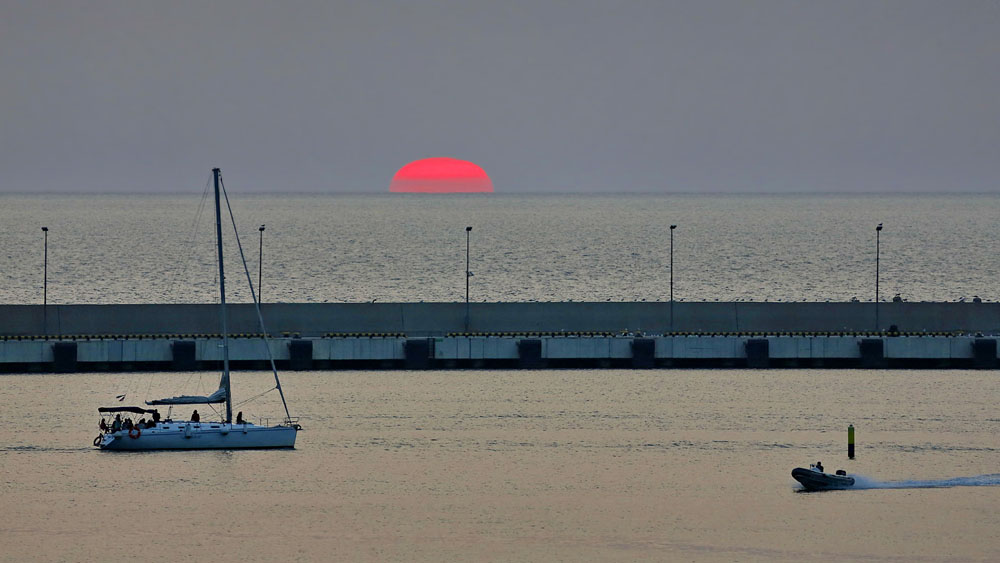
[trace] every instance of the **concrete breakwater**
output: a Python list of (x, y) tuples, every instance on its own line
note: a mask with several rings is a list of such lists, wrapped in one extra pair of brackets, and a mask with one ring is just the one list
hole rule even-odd
[[(804, 302), (792, 303), (726, 302), (584, 302), (531, 302), (527, 303), (471, 303), (467, 309), (464, 303), (296, 303), (264, 304), (262, 308), (268, 331), (273, 335), (296, 334), (305, 337), (356, 333), (403, 334), (409, 337), (431, 337), (457, 333), (602, 333), (641, 332), (647, 334), (690, 333), (792, 333), (801, 332), (860, 333), (894, 331), (912, 333), (1000, 333), (1000, 303), (933, 303), (929, 302), (839, 303)], [(0, 336), (137, 335), (215, 334), (221, 329), (217, 304), (141, 304), (131, 305), (0, 305)], [(259, 333), (256, 314), (251, 304), (230, 304), (227, 314), (230, 333)]]
[[(360, 336), (305, 338), (281, 337), (269, 340), (271, 354), (282, 369), (362, 369), (547, 368), (570, 367), (616, 368), (692, 367), (750, 367), (965, 368), (996, 369), (998, 362), (996, 338), (969, 336), (749, 336), (561, 336), (524, 334), (496, 336), (452, 336), (438, 337)], [(200, 336), (181, 339), (112, 337), (64, 340), (0, 339), (0, 371), (13, 372), (53, 371), (58, 372), (160, 370), (187, 371), (222, 367), (221, 338)], [(230, 340), (231, 365), (236, 369), (268, 369), (267, 347), (261, 337), (238, 337)]]
[[(264, 304), (272, 354), (282, 367), (296, 369), (374, 368), (379, 369), (597, 367), (885, 367), (996, 368), (1000, 303), (879, 303), (879, 330), (875, 330), (875, 303), (673, 303), (650, 303), (476, 303), (469, 306), (467, 331), (465, 303), (307, 304)], [(185, 305), (0, 305), (0, 370), (10, 372), (162, 369), (167, 370), (216, 369), (221, 363), (218, 306), (209, 304)], [(229, 307), (233, 367), (254, 369), (266, 367), (267, 351), (258, 333), (252, 305), (238, 304)]]

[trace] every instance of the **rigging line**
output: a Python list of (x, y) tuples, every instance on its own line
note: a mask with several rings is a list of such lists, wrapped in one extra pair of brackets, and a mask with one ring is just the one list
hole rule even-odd
[(279, 379), (273, 355), (271, 351), (267, 332), (264, 323), (260, 308), (260, 304), (257, 297), (248, 268), (233, 214), (231, 208), (226, 189), (220, 172), (219, 179), (220, 183), (234, 231), (235, 237), (240, 254), (244, 269), (259, 322), (265, 347), (275, 381), (277, 389), (281, 398), (286, 415), (286, 419), (291, 423), (291, 418)]
[(188, 385), (196, 372), (191, 371), (186, 380), (178, 387), (174, 387), (175, 391), (174, 392), (175, 395), (179, 395), (183, 394), (184, 389), (189, 389)]
[(189, 245), (194, 242), (200, 223), (200, 219), (203, 214), (208, 197), (210, 184), (211, 184), (212, 176), (210, 175), (207, 181), (192, 224), (191, 228), (189, 229), (190, 233)]
[(188, 388), (187, 386), (190, 381), (194, 375), (193, 371), (189, 373), (187, 378), (184, 382), (180, 387), (175, 387), (174, 395), (179, 395), (183, 394), (183, 390)]
[[(194, 244), (197, 239), (198, 230), (203, 216), (206, 203), (208, 199), (210, 184), (211, 186), (212, 175), (210, 174), (204, 189), (188, 234), (188, 239), (185, 248), (193, 248)], [(186, 277), (189, 284), (196, 280), (190, 279), (190, 273), (192, 269), (192, 265), (197, 259), (197, 252), (186, 253), (186, 260), (183, 261), (183, 270), (182, 275)]]
[(240, 402), (233, 405), (235, 407), (241, 406), (259, 398), (277, 389), (277, 387), (273, 387), (257, 395)]
[(143, 398), (144, 401), (149, 399), (149, 396), (151, 387), (154, 377), (151, 373), (148, 377), (148, 383), (146, 392), (144, 397)]

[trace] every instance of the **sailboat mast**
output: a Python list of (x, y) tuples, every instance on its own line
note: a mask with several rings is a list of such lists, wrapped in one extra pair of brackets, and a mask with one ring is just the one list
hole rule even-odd
[(226, 300), (224, 266), (222, 238), (220, 194), (220, 168), (213, 168), (214, 182), (217, 242), (221, 311), (221, 323), (223, 338), (223, 375), (222, 379), (225, 390), (226, 408), (226, 415), (225, 422), (230, 423), (232, 419), (232, 407), (230, 377), (228, 336), (226, 306)]

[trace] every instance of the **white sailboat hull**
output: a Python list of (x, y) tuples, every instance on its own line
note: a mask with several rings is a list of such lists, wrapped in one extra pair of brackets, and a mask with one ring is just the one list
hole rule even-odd
[(298, 430), (295, 426), (259, 426), (251, 424), (201, 423), (171, 423), (143, 430), (135, 437), (137, 432), (120, 431), (103, 435), (99, 444), (101, 450), (126, 451), (163, 450), (225, 449), (282, 448), (294, 448)]

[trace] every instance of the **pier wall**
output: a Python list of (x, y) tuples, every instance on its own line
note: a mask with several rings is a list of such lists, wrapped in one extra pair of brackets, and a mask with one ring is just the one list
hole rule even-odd
[[(704, 367), (751, 368), (789, 367), (997, 369), (998, 363), (997, 339), (968, 336), (891, 336), (877, 337), (839, 336), (683, 336), (655, 337), (607, 336), (587, 337), (569, 336), (448, 336), (431, 338), (380, 337), (277, 338), (268, 341), (271, 355), (282, 369), (311, 370), (355, 369), (554, 368), (663, 368)], [(161, 338), (129, 339), (119, 338), (63, 340), (0, 340), (0, 372), (24, 372), (129, 371), (140, 370), (185, 371), (220, 368), (223, 360), (220, 337), (201, 337), (184, 340)], [(246, 337), (230, 339), (230, 358), (233, 369), (268, 369), (268, 347), (261, 338)]]
[[(583, 302), (536, 302), (528, 303), (472, 303), (469, 307), (469, 327), (465, 327), (465, 303), (404, 303), (264, 304), (262, 308), (269, 334), (295, 333), (305, 336), (320, 336), (331, 333), (400, 333), (409, 336), (434, 336), (466, 332), (641, 332), (659, 334), (686, 332), (853, 332), (889, 330), (892, 325), (905, 332), (1000, 332), (1000, 303), (879, 303), (879, 327), (875, 325), (875, 303), (834, 303), (674, 302), (672, 319), (670, 302), (587, 303)], [(219, 332), (219, 306), (210, 304), (141, 304), (129, 305), (0, 305), (0, 335), (10, 336), (115, 334), (119, 335), (210, 334)], [(229, 308), (228, 324), (232, 333), (259, 333), (253, 305), (232, 303)]]

